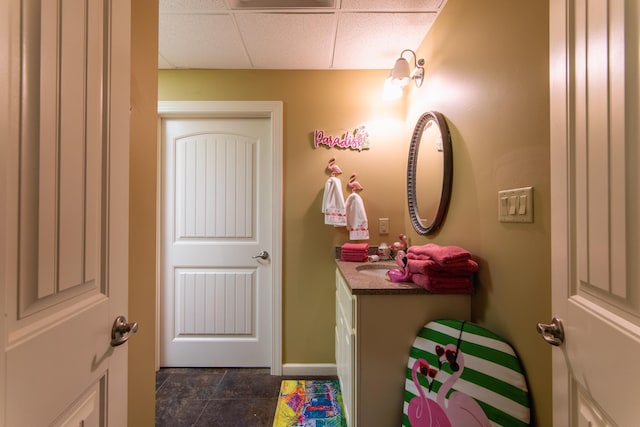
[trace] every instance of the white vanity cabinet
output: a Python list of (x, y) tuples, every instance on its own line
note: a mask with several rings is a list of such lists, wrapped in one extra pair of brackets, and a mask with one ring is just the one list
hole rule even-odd
[[(339, 267), (336, 271), (336, 357), (337, 371), (341, 386), (344, 407), (349, 427), (381, 427), (400, 426), (402, 422), (403, 397), (409, 352), (416, 335), (425, 324), (434, 319), (445, 318), (469, 319), (470, 309), (470, 295), (458, 295), (430, 294), (412, 285), (397, 285), (386, 281), (383, 277), (367, 279), (372, 285), (352, 287), (350, 281), (362, 281), (362, 276), (351, 266), (338, 262)], [(341, 272), (341, 264), (345, 273)]]

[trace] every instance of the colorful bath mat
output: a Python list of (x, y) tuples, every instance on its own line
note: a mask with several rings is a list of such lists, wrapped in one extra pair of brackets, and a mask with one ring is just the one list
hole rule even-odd
[(343, 413), (341, 389), (338, 380), (282, 380), (274, 421), (273, 427), (346, 427), (346, 420)]

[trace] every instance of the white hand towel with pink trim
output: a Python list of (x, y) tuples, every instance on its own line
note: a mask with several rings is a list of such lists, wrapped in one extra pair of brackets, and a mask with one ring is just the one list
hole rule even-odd
[(322, 206), (322, 213), (324, 213), (325, 220), (325, 224), (329, 225), (340, 226), (346, 226), (347, 224), (345, 202), (342, 190), (342, 185), (340, 179), (336, 177), (330, 177), (327, 181), (325, 185)]
[(348, 197), (346, 201), (346, 208), (347, 228), (349, 231), (351, 240), (369, 240), (368, 222), (362, 198), (357, 193), (353, 192)]

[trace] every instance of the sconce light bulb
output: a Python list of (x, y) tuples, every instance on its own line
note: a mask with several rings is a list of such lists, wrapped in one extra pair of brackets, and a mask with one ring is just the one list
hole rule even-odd
[(391, 73), (392, 83), (395, 85), (402, 87), (407, 86), (411, 79), (410, 74), (410, 68), (407, 60), (401, 57), (397, 59)]
[(392, 83), (392, 77), (390, 76), (385, 80), (383, 98), (385, 100), (394, 100), (399, 98), (403, 95), (403, 91), (401, 87)]

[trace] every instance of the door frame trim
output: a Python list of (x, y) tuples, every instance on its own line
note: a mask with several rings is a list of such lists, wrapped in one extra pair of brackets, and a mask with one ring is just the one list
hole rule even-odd
[(272, 250), (272, 312), (271, 375), (282, 375), (282, 273), (283, 169), (283, 103), (279, 101), (158, 101), (158, 147), (157, 190), (156, 271), (156, 370), (159, 370), (160, 340), (160, 297), (161, 275), (160, 254), (162, 191), (161, 146), (162, 142), (161, 125), (162, 120), (173, 118), (207, 118), (262, 117), (269, 118), (271, 122), (272, 138), (272, 195), (274, 202), (272, 216), (273, 245)]
[[(549, 3), (549, 61), (550, 115), (550, 179), (551, 189), (550, 193), (551, 219), (551, 281), (552, 293), (551, 297), (552, 313), (561, 318), (565, 316), (567, 311), (567, 287), (570, 282), (566, 268), (570, 261), (568, 229), (569, 231), (570, 211), (568, 189), (569, 178), (567, 169), (568, 161), (568, 142), (570, 138), (569, 123), (569, 77), (567, 68), (569, 52), (567, 36), (568, 2), (563, 0)], [(554, 347), (552, 355), (552, 420), (554, 425), (571, 425), (570, 401), (573, 397), (566, 361), (566, 350)]]

